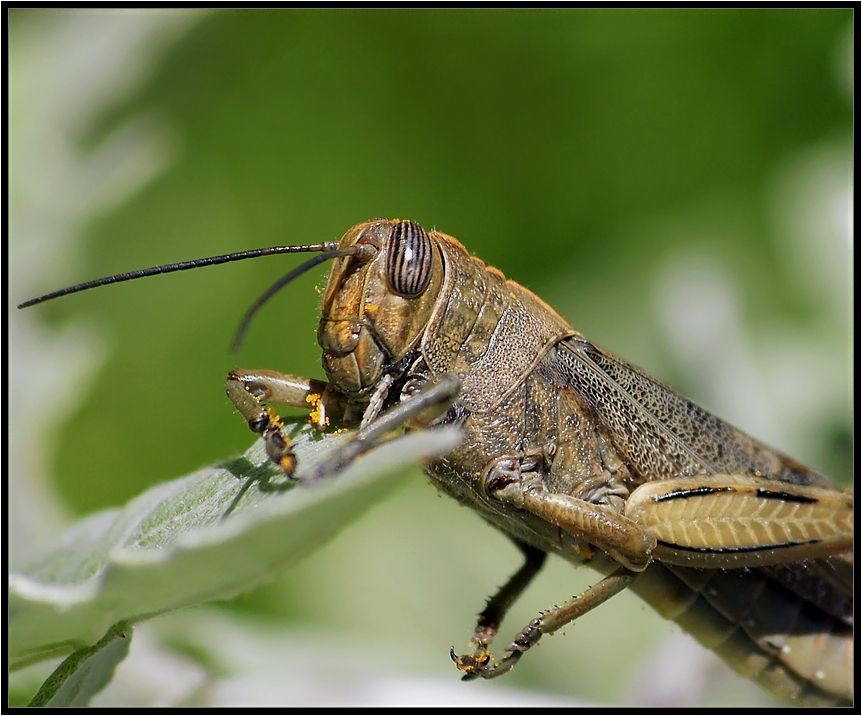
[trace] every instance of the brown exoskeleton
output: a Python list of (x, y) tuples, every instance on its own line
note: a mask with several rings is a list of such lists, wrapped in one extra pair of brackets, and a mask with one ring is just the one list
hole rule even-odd
[[(273, 371), (231, 371), (225, 390), (250, 427), (264, 438), (269, 458), (292, 477), (297, 463), (272, 404), (312, 408), (312, 419), (323, 429), (333, 414), (362, 417), (359, 430), (329, 468), (343, 465), (394, 426), (415, 430), (443, 424), (459, 425), (465, 435), (460, 447), (425, 468), (434, 484), (509, 534), (525, 555), (525, 563), (491, 599), (479, 617), (469, 653), (451, 656), (466, 678), (492, 678), (508, 671), (535, 642), (629, 586), (744, 674), (780, 696), (800, 704), (848, 704), (853, 699), (852, 596), (853, 499), (818, 474), (756, 442), (640, 370), (586, 340), (537, 296), (471, 256), (456, 239), (409, 221), (374, 220), (355, 226), (337, 243), (247, 252), (246, 256), (304, 250), (324, 253), (275, 284), (247, 315), (243, 330), (259, 304), (310, 265), (331, 257), (334, 261), (324, 295), (318, 334), (328, 383)], [(541, 567), (549, 551), (576, 563), (589, 563), (606, 575), (602, 581), (565, 603), (545, 611), (516, 635), (499, 662), (488, 651), (505, 613)], [(28, 303), (114, 281), (232, 259), (217, 257), (82, 284)]]

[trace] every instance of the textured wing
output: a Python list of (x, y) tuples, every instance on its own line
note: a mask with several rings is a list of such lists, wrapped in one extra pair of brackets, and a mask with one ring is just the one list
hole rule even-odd
[(683, 395), (615, 355), (583, 339), (576, 337), (559, 342), (540, 367), (562, 388), (572, 391), (609, 434), (619, 455), (627, 461), (630, 469), (643, 480), (665, 479), (674, 477), (721, 473), (756, 475), (801, 484), (832, 485), (827, 479), (765, 446), (711, 414)]
[[(853, 555), (849, 552), (825, 558), (749, 569), (697, 569), (653, 563), (632, 588), (662, 615), (676, 622), (729, 663), (738, 672), (757, 681), (776, 694), (802, 705), (850, 704), (853, 698)], [(539, 367), (561, 389), (571, 391), (604, 429), (633, 474), (643, 481), (720, 473), (756, 475), (798, 484), (832, 486), (824, 477), (766, 447), (711, 414), (681, 394), (618, 357), (576, 336), (558, 343)]]

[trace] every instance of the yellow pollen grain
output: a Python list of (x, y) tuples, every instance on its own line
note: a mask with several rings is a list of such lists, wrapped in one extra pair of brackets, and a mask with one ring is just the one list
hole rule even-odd
[[(309, 414), (309, 423), (314, 424), (320, 424), (321, 415), (323, 414), (322, 395), (321, 393), (311, 393), (305, 397), (305, 401), (311, 406), (311, 410)], [(327, 427), (329, 424), (329, 417), (325, 416), (324, 423)]]
[(283, 427), (283, 423), (278, 415), (273, 408), (268, 408), (267, 411), (270, 421), (275, 427), (279, 429)]

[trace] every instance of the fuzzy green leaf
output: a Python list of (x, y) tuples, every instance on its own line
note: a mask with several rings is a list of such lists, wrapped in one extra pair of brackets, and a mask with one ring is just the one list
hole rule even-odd
[(206, 601), (230, 598), (271, 578), (279, 570), (314, 550), (394, 486), (404, 467), (452, 449), (459, 437), (454, 430), (423, 431), (386, 442), (352, 462), (345, 470), (307, 485), (301, 479), (342, 447), (349, 436), (318, 435), (306, 425), (293, 440), (299, 462), (298, 483), (287, 479), (267, 460), (260, 440), (241, 457), (150, 489), (123, 508), (96, 513), (74, 526), (9, 579), (9, 653), (12, 666), (20, 666), (96, 643), (113, 625), (123, 621), (132, 623), (157, 614)]
[(28, 705), (32, 707), (81, 707), (89, 705), (91, 699), (109, 683), (113, 676), (115, 668), (127, 655), (130, 647), (132, 627), (124, 622), (113, 626), (97, 644), (79, 649), (66, 658), (48, 678)]

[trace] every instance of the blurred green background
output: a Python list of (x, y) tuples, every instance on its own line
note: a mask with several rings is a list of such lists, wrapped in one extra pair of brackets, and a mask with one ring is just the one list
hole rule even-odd
[[(64, 285), (136, 268), (261, 246), (334, 240), (359, 221), (381, 216), (409, 218), (457, 237), (476, 255), (542, 296), (587, 337), (673, 384), (727, 420), (842, 482), (850, 480), (852, 9), (840, 10), (316, 10), (77, 14), (13, 11), (9, 18), (9, 304)], [(123, 503), (149, 485), (238, 454), (253, 440), (221, 389), (228, 369), (267, 367), (322, 378), (315, 337), (318, 294), (327, 268), (290, 286), (261, 312), (238, 356), (227, 352), (239, 319), (260, 293), (298, 261), (272, 258), (106, 288), (19, 313), (10, 308), (10, 498), (14, 554), (77, 514)], [(227, 606), (254, 619), (270, 618), (384, 647), (398, 666), (458, 682), (445, 650), (464, 647), (476, 612), (519, 561), (514, 549), (470, 513), (437, 496), (417, 471), (399, 492), (301, 567)], [(671, 631), (635, 599), (623, 597), (565, 638), (549, 639), (505, 681), (569, 698), (622, 702), (644, 657), (637, 649)], [(550, 575), (528, 593), (504, 629), (507, 637), (540, 609), (568, 597), (595, 577), (554, 564)], [(726, 701), (758, 693), (721, 674), (703, 697)]]

